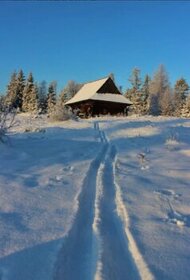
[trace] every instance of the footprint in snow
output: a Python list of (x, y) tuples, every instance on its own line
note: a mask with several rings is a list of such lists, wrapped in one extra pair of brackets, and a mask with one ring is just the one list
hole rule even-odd
[(67, 166), (63, 167), (60, 171), (68, 171), (72, 172), (74, 169), (74, 167), (72, 166)]
[(65, 177), (62, 175), (58, 175), (52, 178), (49, 178), (48, 182), (47, 182), (49, 187), (56, 187), (58, 184), (60, 187), (60, 184), (64, 185), (68, 185), (69, 183), (66, 179), (65, 181)]
[(58, 175), (55, 177), (55, 181), (59, 181), (58, 182), (62, 181), (64, 177), (62, 176), (64, 175)]
[(175, 191), (171, 189), (163, 189), (161, 190), (156, 190), (154, 191), (155, 193), (168, 198), (172, 198), (177, 199), (183, 195), (179, 193), (175, 193)]
[(164, 221), (171, 224), (174, 224), (180, 227), (187, 226), (185, 227), (190, 227), (190, 215), (186, 215), (179, 212), (175, 210), (173, 205), (172, 204), (172, 199), (176, 200), (181, 196), (183, 195), (179, 194), (176, 194), (174, 190), (170, 189), (164, 189), (162, 190), (158, 190), (154, 191), (155, 193), (160, 195), (160, 198), (164, 198), (166, 204), (169, 209), (168, 214), (167, 212), (167, 217)]
[(187, 226), (185, 227), (190, 227), (190, 215), (185, 215), (180, 213), (176, 211), (170, 211), (168, 214), (168, 216), (166, 220), (169, 223), (175, 224), (180, 227)]
[(148, 170), (149, 168), (149, 166), (147, 165), (143, 166), (141, 166), (141, 170)]
[(69, 183), (66, 179), (65, 181), (65, 176), (61, 175), (57, 175), (55, 178), (55, 181), (59, 182), (65, 185), (68, 185)]

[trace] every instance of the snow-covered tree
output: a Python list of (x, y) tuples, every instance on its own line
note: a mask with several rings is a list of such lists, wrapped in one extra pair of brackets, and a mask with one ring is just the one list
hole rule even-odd
[(73, 113), (71, 109), (66, 106), (60, 102), (60, 99), (58, 99), (55, 106), (54, 105), (54, 109), (49, 116), (50, 118), (50, 120), (55, 121), (64, 121), (70, 119), (76, 119), (76, 115)]
[(131, 75), (130, 76), (129, 80), (131, 84), (134, 89), (139, 90), (141, 85), (140, 70), (139, 68), (134, 68), (132, 71)]
[(186, 97), (185, 102), (183, 105), (183, 106), (181, 110), (181, 116), (183, 117), (190, 118), (190, 95), (189, 93)]
[(37, 87), (38, 86), (34, 85), (34, 81), (32, 73), (30, 73), (26, 82), (26, 84), (23, 93), (23, 101), (22, 108), (24, 112), (34, 112), (37, 110), (38, 98), (38, 94)]
[(80, 89), (83, 85), (84, 84), (79, 84), (72, 80), (70, 80), (67, 84), (65, 88), (62, 90), (60, 95), (61, 95), (62, 100), (64, 100), (64, 102), (65, 102), (72, 98)]
[(29, 112), (37, 112), (38, 110), (38, 88), (37, 84), (35, 84), (31, 91), (31, 96), (30, 101)]
[(55, 109), (56, 101), (56, 91), (57, 83), (54, 81), (50, 83), (48, 88), (47, 103), (47, 111), (49, 115), (51, 115)]
[(186, 97), (187, 97), (189, 90), (189, 86), (184, 78), (180, 78), (180, 79), (176, 81), (174, 88), (174, 98), (173, 96), (174, 110), (175, 116), (181, 116), (183, 107), (185, 106)]
[(22, 70), (20, 70), (18, 74), (15, 72), (12, 74), (10, 82), (8, 85), (7, 89), (6, 100), (7, 105), (11, 108), (15, 108), (20, 110), (21, 112), (22, 108), (23, 92), (25, 84), (25, 80), (24, 75)]
[(38, 103), (39, 109), (42, 113), (46, 113), (47, 111), (47, 85), (46, 81), (42, 81), (38, 86)]
[(150, 91), (149, 106), (149, 110), (151, 114), (156, 115), (160, 115), (162, 112), (161, 104), (162, 102), (162, 98), (166, 98), (164, 96), (165, 91), (170, 87), (169, 84), (168, 76), (166, 71), (164, 65), (160, 65), (153, 78), (150, 84)]
[(173, 115), (172, 97), (172, 92), (170, 88), (168, 87), (162, 94), (162, 98), (160, 100), (160, 104), (161, 114), (165, 116), (169, 116)]
[(130, 111), (133, 113), (137, 114), (141, 114), (142, 108), (142, 101), (143, 103), (142, 97), (142, 93), (140, 88), (141, 86), (140, 70), (138, 68), (134, 68), (130, 76), (129, 81), (131, 82), (132, 88), (127, 89), (125, 96), (131, 101), (132, 101), (133, 105), (131, 106), (130, 107)]
[(13, 75), (12, 73), (10, 81), (7, 87), (7, 90), (5, 99), (6, 105), (10, 108), (16, 108), (17, 98), (16, 93), (17, 95), (17, 73), (15, 72), (13, 72)]
[(141, 97), (142, 95), (141, 100), (142, 100), (141, 109), (141, 113), (144, 114), (148, 114), (149, 110), (149, 103), (150, 89), (150, 85), (151, 79), (148, 74), (147, 76), (146, 74), (144, 81), (142, 85), (141, 92)]
[(8, 135), (7, 134), (10, 128), (12, 128), (15, 124), (15, 122), (14, 122), (16, 110), (12, 107), (8, 107), (3, 96), (0, 96), (0, 142), (6, 143), (8, 139)]
[(4, 96), (0, 94), (0, 111), (2, 111), (6, 105), (5, 102), (5, 96)]
[(22, 109), (23, 95), (25, 84), (25, 79), (24, 74), (22, 70), (22, 69), (18, 72), (17, 79), (17, 84), (16, 99), (16, 107), (19, 108), (20, 112)]
[(65, 103), (66, 101), (67, 103), (68, 98), (67, 100), (67, 96), (65, 90), (63, 89), (60, 94), (59, 97), (59, 102), (60, 106), (62, 106), (63, 107)]

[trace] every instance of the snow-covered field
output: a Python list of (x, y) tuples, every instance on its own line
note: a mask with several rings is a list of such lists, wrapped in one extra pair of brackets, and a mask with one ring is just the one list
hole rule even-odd
[(190, 280), (190, 274), (190, 136), (190, 120), (159, 117), (136, 117), (121, 118), (111, 117), (74, 121), (70, 120), (62, 123), (49, 123), (43, 117), (34, 119), (20, 115), (18, 121), (11, 134), (9, 144), (0, 144), (0, 280), (83, 280), (100, 279), (110, 280), (163, 279)]

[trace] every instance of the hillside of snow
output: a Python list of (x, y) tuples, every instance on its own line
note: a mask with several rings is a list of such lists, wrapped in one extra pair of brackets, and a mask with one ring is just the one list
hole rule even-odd
[(68, 280), (86, 280), (97, 279), (114, 280), (161, 279), (188, 280), (190, 276), (190, 183), (190, 119), (184, 119), (157, 117), (106, 117), (75, 121), (69, 120), (62, 123), (49, 123), (45, 117), (32, 118), (26, 115), (17, 115), (17, 125), (11, 130), (8, 144), (0, 144), (0, 280)]

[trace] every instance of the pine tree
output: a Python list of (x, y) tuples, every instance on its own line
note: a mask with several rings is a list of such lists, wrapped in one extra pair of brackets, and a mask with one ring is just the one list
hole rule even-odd
[(56, 103), (56, 82), (54, 81), (50, 83), (48, 88), (47, 103), (47, 111), (49, 115), (51, 115), (55, 109)]
[(24, 112), (33, 112), (37, 110), (37, 98), (38, 94), (37, 93), (37, 88), (35, 84), (34, 86), (34, 81), (32, 73), (30, 73), (26, 82), (26, 84), (23, 93), (23, 101), (22, 108)]
[(9, 83), (7, 87), (7, 92), (5, 98), (5, 102), (7, 106), (11, 109), (12, 108), (16, 108), (16, 103), (17, 99), (16, 101), (17, 87), (17, 74), (18, 73), (14, 72), (13, 73), (11, 76), (11, 78)]
[(173, 100), (174, 106), (174, 110), (175, 116), (181, 116), (182, 110), (185, 105), (186, 97), (188, 93), (189, 89), (189, 86), (184, 78), (180, 78), (182, 79), (177, 80), (175, 85), (174, 88), (174, 96)]

